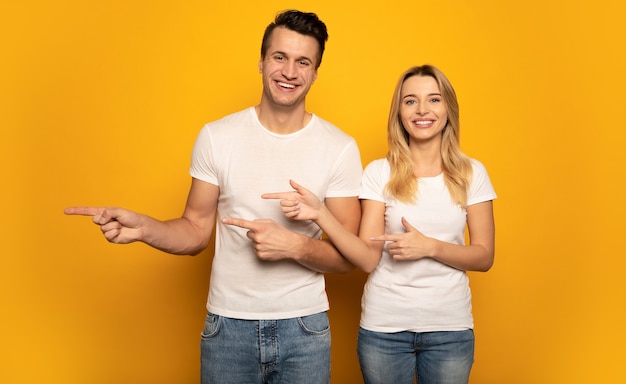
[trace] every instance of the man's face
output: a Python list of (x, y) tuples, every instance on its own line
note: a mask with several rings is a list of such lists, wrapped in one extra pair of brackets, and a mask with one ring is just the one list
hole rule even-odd
[(311, 86), (317, 77), (316, 63), (319, 52), (319, 45), (316, 39), (282, 27), (277, 27), (272, 32), (269, 45), (264, 59), (259, 62), (259, 69), (263, 76), (264, 96), (270, 103), (284, 107), (296, 106), (304, 102), (306, 96)]

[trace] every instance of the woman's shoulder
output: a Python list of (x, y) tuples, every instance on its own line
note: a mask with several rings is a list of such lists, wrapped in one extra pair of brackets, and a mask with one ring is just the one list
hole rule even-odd
[(380, 158), (378, 159), (373, 160), (369, 163), (368, 163), (365, 169), (376, 170), (390, 169), (389, 168), (389, 163), (387, 159), (385, 158)]
[(384, 158), (374, 160), (367, 164), (363, 172), (363, 176), (362, 180), (364, 181), (368, 180), (377, 184), (380, 183), (385, 183), (388, 181), (390, 174), (390, 167), (388, 161)]
[(472, 166), (472, 172), (475, 174), (487, 174), (487, 170), (484, 164), (479, 160), (475, 158), (469, 158), (471, 166)]

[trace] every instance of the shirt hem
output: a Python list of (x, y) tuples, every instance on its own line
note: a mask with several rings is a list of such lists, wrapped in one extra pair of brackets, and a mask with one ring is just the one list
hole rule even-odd
[(234, 311), (207, 305), (207, 310), (212, 313), (220, 316), (237, 319), (248, 320), (279, 320), (307, 316), (328, 311), (329, 309), (329, 305), (323, 305), (312, 308), (290, 311), (268, 313), (260, 312), (246, 312)]

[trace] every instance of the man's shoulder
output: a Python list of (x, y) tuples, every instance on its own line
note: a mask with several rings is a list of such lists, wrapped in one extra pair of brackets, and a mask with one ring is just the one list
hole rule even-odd
[(232, 131), (239, 127), (246, 126), (252, 123), (252, 119), (250, 115), (250, 110), (252, 107), (235, 112), (231, 113), (222, 117), (218, 119), (207, 122), (203, 127), (203, 130), (207, 131), (208, 130), (215, 133), (225, 130)]
[(213, 124), (218, 125), (224, 123), (231, 123), (234, 121), (250, 120), (251, 116), (250, 115), (251, 111), (250, 111), (252, 107), (249, 107), (242, 110), (237, 111), (226, 115), (218, 119), (207, 123), (208, 126)]
[(339, 139), (347, 141), (355, 141), (355, 139), (343, 130), (333, 123), (315, 114), (313, 114), (316, 124), (322, 129), (330, 135)]

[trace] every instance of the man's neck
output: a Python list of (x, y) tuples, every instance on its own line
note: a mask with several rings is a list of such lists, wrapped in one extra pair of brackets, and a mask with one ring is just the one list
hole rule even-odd
[(293, 133), (301, 129), (307, 125), (311, 119), (312, 115), (306, 111), (304, 103), (294, 106), (285, 107), (269, 105), (270, 104), (262, 102), (254, 108), (260, 122), (267, 130), (268, 130), (274, 133), (281, 134), (288, 134)]

